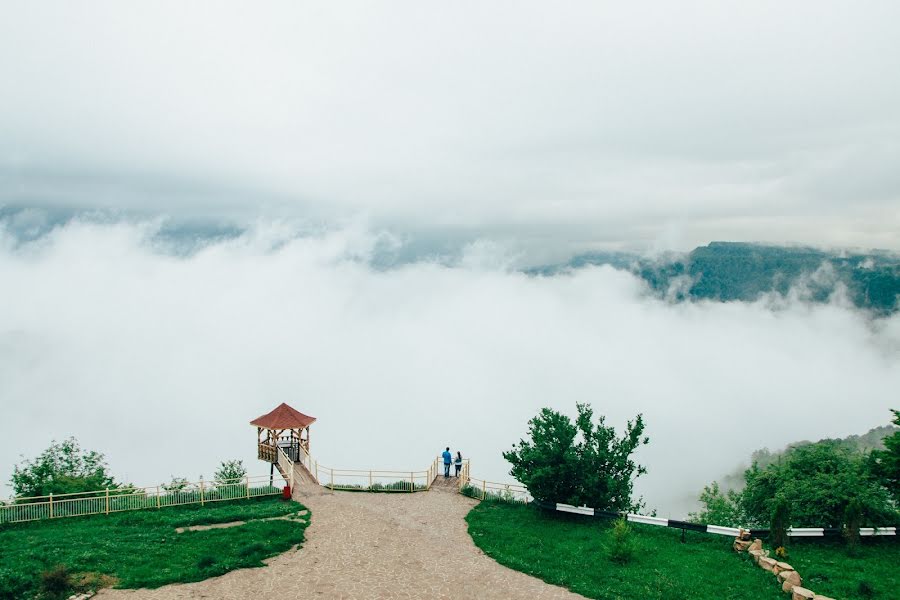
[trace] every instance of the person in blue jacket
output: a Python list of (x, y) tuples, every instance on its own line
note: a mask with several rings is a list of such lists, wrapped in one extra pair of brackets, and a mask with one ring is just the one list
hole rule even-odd
[(445, 478), (450, 476), (450, 469), (452, 461), (452, 456), (449, 450), (448, 446), (442, 454), (443, 461), (444, 467), (444, 476)]

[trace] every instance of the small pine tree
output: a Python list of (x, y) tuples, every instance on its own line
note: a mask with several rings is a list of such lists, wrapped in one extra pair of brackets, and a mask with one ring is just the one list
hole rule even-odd
[(634, 555), (635, 551), (634, 541), (632, 535), (632, 531), (625, 518), (619, 518), (614, 523), (612, 530), (612, 542), (609, 554), (610, 561), (620, 564), (626, 564), (631, 561)]

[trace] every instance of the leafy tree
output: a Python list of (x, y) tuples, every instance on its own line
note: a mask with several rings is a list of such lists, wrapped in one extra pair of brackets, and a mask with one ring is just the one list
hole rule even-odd
[(61, 442), (52, 441), (50, 446), (33, 460), (25, 460), (14, 468), (11, 482), (15, 495), (23, 497), (94, 491), (118, 487), (113, 478), (109, 473), (104, 455), (95, 451), (84, 451), (73, 436)]
[(578, 476), (579, 484), (574, 503), (608, 510), (637, 512), (640, 507), (640, 501), (632, 502), (631, 496), (635, 479), (648, 471), (633, 460), (632, 455), (641, 445), (649, 444), (649, 438), (643, 436), (645, 427), (641, 414), (637, 415), (634, 421), (628, 421), (623, 437), (617, 437), (614, 427), (606, 425), (604, 416), (600, 416), (594, 425), (593, 411), (589, 404), (576, 404), (578, 414), (576, 424), (581, 440), (575, 447), (578, 458)]
[(168, 494), (173, 494), (187, 491), (191, 486), (189, 482), (185, 478), (172, 476), (171, 481), (167, 484), (162, 484), (162, 489)]
[(697, 513), (689, 513), (689, 520), (698, 523), (737, 527), (745, 525), (747, 521), (741, 503), (741, 493), (735, 490), (722, 491), (718, 482), (714, 481), (701, 492), (699, 499), (704, 507)]
[(614, 428), (605, 424), (605, 418), (601, 416), (595, 424), (591, 407), (587, 404), (577, 404), (578, 416), (574, 425), (570, 418), (546, 407), (529, 422), (529, 441), (521, 440), (502, 456), (512, 464), (510, 474), (525, 485), (533, 496), (540, 500), (590, 506), (606, 510), (636, 510), (640, 503), (631, 500), (634, 479), (647, 472), (645, 467), (637, 464), (630, 455), (641, 445), (649, 443), (649, 438), (642, 437), (644, 425), (641, 415), (628, 422), (624, 435), (617, 438)]
[(798, 527), (842, 527), (848, 503), (858, 501), (862, 520), (873, 525), (882, 525), (887, 522), (894, 522), (897, 516), (891, 504), (887, 491), (872, 475), (867, 455), (832, 440), (827, 440), (794, 448), (787, 452), (780, 461), (761, 469), (756, 463), (745, 472), (746, 486), (741, 495), (742, 506), (751, 524), (761, 525), (769, 522), (778, 498), (791, 502), (791, 525)]
[[(885, 450), (876, 450), (871, 453), (872, 470), (892, 496), (896, 504), (900, 507), (900, 429), (884, 439)], [(896, 426), (900, 426), (900, 410), (891, 410), (894, 415), (893, 422)]]
[(509, 451), (503, 453), (503, 457), (513, 465), (510, 474), (528, 488), (529, 492), (538, 500), (567, 502), (575, 496), (578, 486), (577, 478), (579, 473), (578, 456), (575, 450), (575, 439), (577, 430), (568, 417), (548, 408), (543, 408), (538, 415), (530, 420), (528, 430), (530, 441), (521, 440)]
[(243, 464), (242, 460), (226, 460), (221, 463), (219, 468), (214, 474), (214, 479), (217, 485), (233, 484), (246, 476), (247, 472)]

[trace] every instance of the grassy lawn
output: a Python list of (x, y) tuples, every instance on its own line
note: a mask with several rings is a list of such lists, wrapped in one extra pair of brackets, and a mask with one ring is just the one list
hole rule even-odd
[[(283, 552), (302, 542), (309, 517), (296, 517), (303, 505), (271, 497), (255, 499), (137, 511), (0, 526), (0, 598), (27, 598), (36, 596), (50, 583), (42, 583), (42, 574), (62, 564), (84, 588), (110, 584), (123, 588), (157, 587), (168, 583), (198, 581), (239, 568), (261, 566), (264, 559)], [(248, 521), (242, 526), (176, 534), (175, 527), (231, 522)], [(259, 519), (295, 515), (291, 520), (264, 521)]]
[[(484, 501), (471, 510), (467, 517), (470, 534), (478, 547), (502, 564), (589, 597), (601, 599), (633, 598), (698, 599), (782, 599), (786, 597), (774, 577), (731, 550), (732, 538), (691, 532), (686, 532), (686, 543), (680, 543), (681, 531), (672, 529), (631, 523), (636, 553), (628, 564), (617, 564), (610, 560), (611, 523), (605, 520), (546, 513), (529, 506)], [(837, 598), (891, 598), (898, 588), (897, 566), (900, 562), (900, 543), (881, 539), (881, 543), (866, 546), (858, 559), (848, 558), (842, 547), (836, 544), (795, 544), (791, 549), (790, 562), (817, 593)], [(874, 596), (859, 595), (859, 583), (864, 579), (874, 590)]]

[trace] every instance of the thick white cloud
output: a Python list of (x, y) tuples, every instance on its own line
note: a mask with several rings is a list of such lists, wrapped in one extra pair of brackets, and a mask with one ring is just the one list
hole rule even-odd
[(334, 219), (364, 214), (379, 226), (414, 230), (451, 229), (533, 241), (532, 246), (600, 243), (633, 245), (663, 238), (680, 248), (714, 239), (776, 241), (900, 248), (900, 188), (896, 166), (900, 148), (900, 47), (894, 24), (900, 19), (897, 2), (757, 2), (741, 5), (709, 1), (645, 4), (574, 2), (551, 6), (539, 2), (345, 3), (270, 2), (258, 7), (220, 2), (97, 3), (86, 5), (61, 2), (4, 3), (0, 25), (0, 205), (98, 207), (250, 219), (258, 215)]
[(507, 468), (499, 453), (524, 434), (527, 420), (543, 405), (573, 413), (576, 401), (589, 401), (617, 427), (639, 412), (644, 413), (652, 442), (639, 457), (651, 470), (638, 488), (662, 514), (682, 515), (689, 497), (762, 446), (779, 447), (792, 441), (858, 433), (887, 422), (900, 385), (900, 316), (874, 322), (838, 305), (711, 303), (668, 304), (646, 295), (639, 279), (608, 268), (593, 268), (562, 276), (537, 278), (504, 269), (492, 242), (475, 244), (457, 267), (418, 262), (388, 271), (373, 270), (365, 260), (380, 237), (363, 229), (297, 238), (291, 226), (262, 224), (240, 238), (216, 243), (189, 257), (175, 257), (155, 247), (154, 225), (71, 223), (25, 246), (0, 234), (0, 396), (3, 413), (0, 472), (5, 483), (19, 452), (33, 457), (53, 439), (75, 434), (85, 446), (106, 452), (116, 475), (143, 485), (210, 472), (221, 459), (239, 456), (260, 474), (266, 466), (254, 460), (255, 431), (246, 423), (283, 400), (319, 418), (313, 429), (313, 451), (324, 464), (348, 468), (422, 468), (445, 444), (464, 451), (478, 475), (502, 480)]

